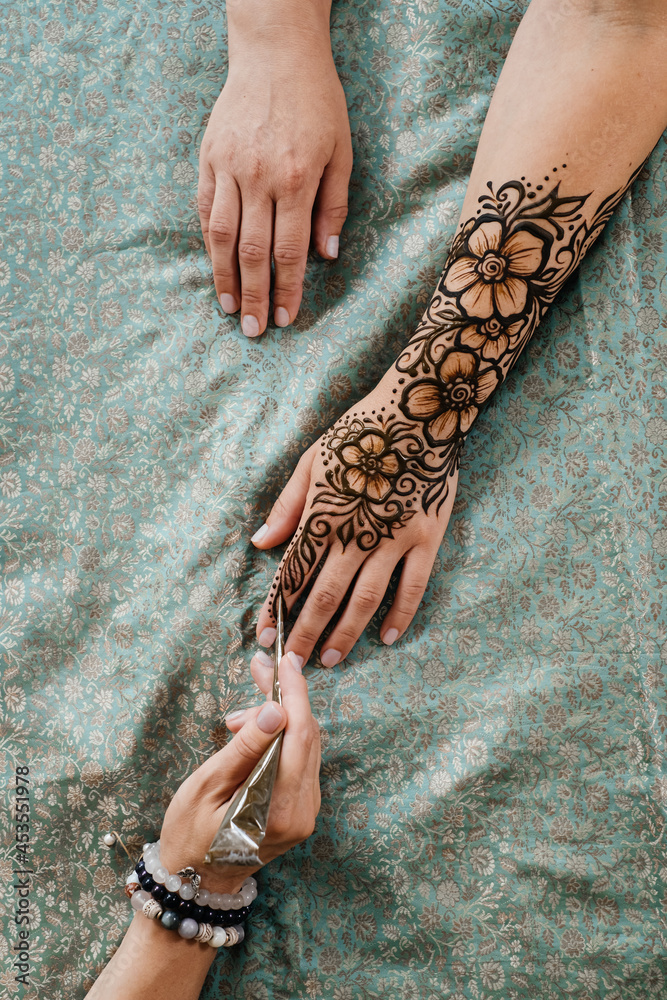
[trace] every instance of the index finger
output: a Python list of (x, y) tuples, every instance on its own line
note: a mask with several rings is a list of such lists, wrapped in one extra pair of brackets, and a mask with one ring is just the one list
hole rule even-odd
[(311, 750), (315, 741), (319, 744), (319, 728), (312, 714), (308, 693), (308, 686), (300, 668), (295, 666), (295, 654), (288, 653), (282, 659), (279, 665), (279, 678), (282, 695), (282, 702), (287, 714), (287, 723), (284, 733), (277, 782), (301, 785), (304, 777), (311, 754)]
[(300, 305), (310, 237), (311, 218), (314, 192), (300, 191), (297, 197), (282, 198), (276, 202), (274, 230), (273, 255), (275, 268), (274, 289), (274, 320), (277, 326), (283, 327), (294, 321)]

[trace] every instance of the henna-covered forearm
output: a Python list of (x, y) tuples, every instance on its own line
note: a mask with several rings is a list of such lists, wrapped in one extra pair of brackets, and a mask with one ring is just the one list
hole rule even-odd
[(440, 481), (424, 491), (422, 502), (425, 510), (442, 502), (447, 477), (452, 471), (467, 435), (482, 405), (509, 373), (563, 284), (573, 273), (637, 175), (638, 169), (621, 189), (608, 196), (589, 217), (585, 211), (591, 195), (561, 197), (559, 175), (568, 169), (565, 163), (537, 184), (523, 178), (506, 182), (496, 190), (491, 182), (479, 199), (477, 215), (461, 223), (446, 264), (430, 303), (405, 352), (397, 360), (394, 367), (401, 390), (396, 399), (399, 412), (416, 423), (432, 454), (436, 455)]
[(293, 539), (282, 567), (282, 584), (285, 594), (297, 594), (334, 532), (343, 549), (351, 543), (368, 552), (408, 522), (417, 511), (440, 510), (448, 496), (464, 442), (481, 407), (508, 374), (559, 291), (601, 231), (638, 172), (621, 189), (608, 196), (589, 217), (585, 210), (591, 195), (562, 197), (560, 176), (568, 169), (565, 163), (535, 184), (523, 178), (505, 182), (497, 190), (489, 183), (474, 217), (462, 222), (430, 303), (410, 342), (384, 380), (391, 384), (385, 406), (369, 411), (361, 405), (344, 415), (319, 444), (324, 477), (316, 482), (310, 515)]
[(648, 30), (645, 3), (596, 4), (575, 0), (565, 7), (554, 0), (533, 0), (517, 32), (486, 117), (459, 222), (445, 266), (422, 319), (406, 347), (375, 390), (340, 419), (304, 457), (256, 544), (268, 548), (293, 535), (258, 623), (258, 636), (272, 621), (278, 584), (291, 604), (308, 585), (316, 566), (325, 563), (291, 634), (288, 648), (306, 656), (350, 586), (355, 590), (321, 655), (332, 663), (346, 655), (380, 601), (395, 564), (404, 559), (398, 592), (381, 632), (388, 643), (404, 631), (415, 612), (451, 512), (462, 447), (482, 406), (504, 381), (562, 287), (598, 237), (667, 124), (667, 17), (653, 11)]

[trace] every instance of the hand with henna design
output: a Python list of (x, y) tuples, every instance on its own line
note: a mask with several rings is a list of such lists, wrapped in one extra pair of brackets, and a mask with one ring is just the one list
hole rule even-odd
[[(588, 221), (580, 214), (587, 197), (560, 197), (558, 183), (539, 199), (520, 182), (511, 182), (481, 197), (482, 215), (462, 227), (426, 313), (406, 349), (374, 392), (349, 411), (305, 454), (263, 528), (252, 539), (258, 547), (269, 548), (292, 537), (259, 620), (258, 639), (270, 645), (274, 637), (275, 597), (279, 583), (290, 607), (303, 592), (319, 565), (323, 565), (288, 640), (289, 649), (306, 658), (353, 583), (351, 598), (321, 653), (322, 664), (331, 667), (347, 656), (381, 602), (396, 564), (404, 560), (396, 597), (382, 627), (383, 642), (392, 643), (406, 630), (419, 606), (453, 506), (461, 448), (481, 407), (508, 373), (555, 294), (613, 210), (624, 191), (607, 198)], [(574, 219), (576, 224), (566, 230), (562, 223)]]
[[(354, 407), (302, 456), (295, 472), (272, 511), (263, 534), (254, 537), (259, 548), (270, 548), (293, 536), (259, 621), (260, 642), (273, 642), (273, 600), (279, 579), (289, 607), (309, 585), (315, 569), (325, 560), (288, 640), (291, 649), (306, 660), (323, 630), (342, 603), (348, 588), (354, 583), (353, 594), (321, 653), (322, 665), (331, 666), (347, 656), (380, 604), (398, 562), (404, 561), (392, 607), (382, 625), (383, 641), (391, 644), (405, 631), (417, 611), (450, 516), (456, 490), (460, 436), (454, 435), (444, 448), (432, 449), (421, 426), (403, 416), (395, 401), (400, 397), (399, 375), (394, 371), (360, 404)], [(443, 454), (450, 468), (443, 480)]]
[(617, 3), (625, 18), (604, 17), (590, 4), (575, 5), (554, 34), (551, 0), (533, 0), (516, 34), (487, 115), (457, 231), (441, 277), (412, 339), (378, 387), (345, 415), (304, 455), (264, 526), (252, 539), (263, 550), (291, 538), (258, 621), (257, 634), (261, 645), (272, 644), (277, 589), (280, 585), (290, 608), (320, 570), (288, 639), (287, 649), (306, 659), (351, 586), (351, 596), (321, 653), (322, 664), (330, 667), (345, 657), (380, 604), (394, 567), (404, 559), (396, 598), (380, 629), (383, 642), (392, 643), (404, 632), (418, 608), (454, 502), (461, 450), (481, 407), (509, 373), (565, 282), (571, 277), (613, 213), (667, 124), (667, 71), (662, 52), (667, 38), (667, 20), (653, 3)]

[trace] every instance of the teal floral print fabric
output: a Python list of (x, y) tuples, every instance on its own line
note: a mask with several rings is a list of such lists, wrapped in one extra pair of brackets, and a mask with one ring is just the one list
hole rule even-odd
[[(517, 0), (335, 1), (331, 41), (350, 110), (355, 156), (349, 215), (337, 262), (309, 259), (303, 305), (294, 325), (249, 342), (216, 303), (196, 209), (197, 154), (204, 127), (226, 73), (225, 4), (211, 0), (8, 2), (1, 7), (0, 487), (2, 757), (10, 806), (16, 766), (31, 768), (31, 986), (18, 986), (12, 967), (15, 843), (9, 807), (2, 812), (5, 914), (3, 995), (69, 1000), (83, 996), (120, 941), (131, 914), (122, 886), (129, 867), (122, 850), (103, 847), (102, 834), (116, 829), (133, 853), (158, 834), (165, 806), (183, 778), (226, 740), (223, 715), (256, 699), (247, 665), (255, 647), (254, 624), (280, 555), (255, 551), (249, 541), (303, 451), (377, 381), (413, 331), (445, 259), (492, 89), (526, 4)], [(456, 506), (424, 602), (408, 635), (390, 649), (379, 642), (379, 615), (347, 662), (333, 669), (307, 668), (313, 705), (323, 731), (322, 808), (314, 837), (259, 873), (261, 895), (243, 946), (217, 957), (202, 996), (265, 1000), (392, 998), (403, 1000), (635, 1000), (666, 995), (665, 727), (667, 529), (666, 148), (662, 141), (513, 373), (478, 420), (465, 449)]]

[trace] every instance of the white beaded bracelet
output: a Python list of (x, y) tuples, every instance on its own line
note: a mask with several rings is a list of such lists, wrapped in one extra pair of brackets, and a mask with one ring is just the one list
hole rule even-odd
[[(257, 896), (256, 881), (252, 878), (246, 879), (239, 893), (233, 894), (212, 893), (200, 887), (200, 878), (193, 869), (185, 869), (179, 874), (170, 874), (160, 861), (160, 840), (155, 843), (144, 844), (143, 857), (146, 870), (156, 883), (163, 884), (168, 892), (177, 894), (184, 900), (194, 900), (197, 905), (210, 907), (214, 909), (228, 910), (239, 909), (252, 903)], [(190, 881), (183, 881), (182, 874)]]
[[(243, 920), (247, 915), (251, 904), (257, 896), (257, 884), (254, 878), (248, 876), (238, 894), (211, 893), (201, 887), (201, 879), (193, 868), (187, 868), (172, 876), (160, 862), (159, 842), (144, 844), (143, 857), (126, 880), (125, 892), (130, 897), (132, 908), (142, 912), (148, 919), (159, 920), (166, 928), (177, 930), (181, 937), (195, 940), (215, 948), (230, 947), (244, 939), (244, 928), (240, 923), (223, 926), (215, 923), (216, 911), (220, 911), (220, 919), (228, 924), (233, 920), (233, 912), (238, 910), (238, 919)], [(199, 921), (191, 913), (199, 916)]]

